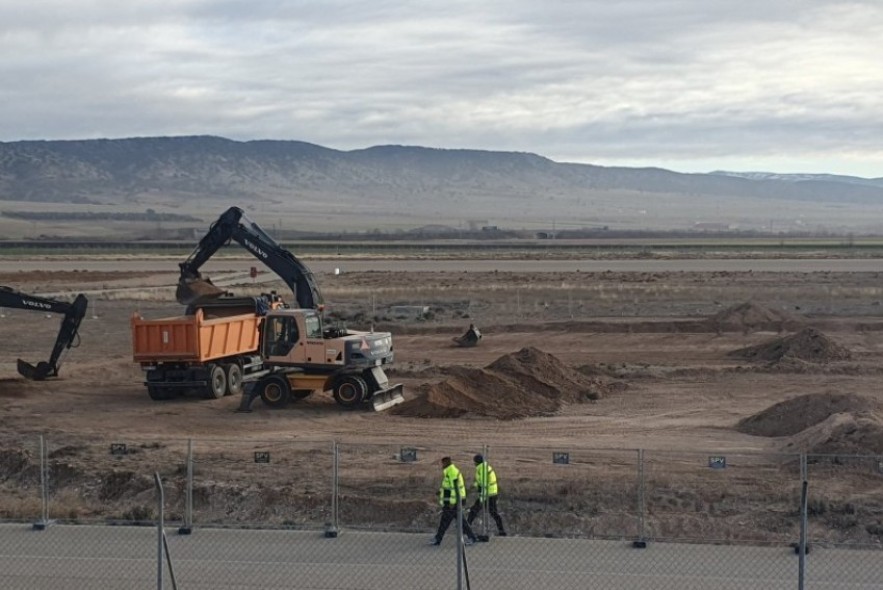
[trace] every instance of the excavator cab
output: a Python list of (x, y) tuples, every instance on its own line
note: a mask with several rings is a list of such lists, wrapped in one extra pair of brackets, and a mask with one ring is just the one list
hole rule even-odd
[(473, 325), (475, 324), (470, 324), (466, 332), (461, 336), (453, 338), (455, 344), (460, 347), (474, 347), (479, 343), (482, 337), (481, 333), (478, 328)]

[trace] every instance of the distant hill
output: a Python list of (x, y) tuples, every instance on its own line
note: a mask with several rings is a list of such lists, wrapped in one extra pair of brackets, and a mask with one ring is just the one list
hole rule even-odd
[[(749, 224), (748, 214), (736, 212), (743, 205), (765, 220), (773, 211), (790, 219), (800, 210), (822, 204), (875, 206), (883, 203), (883, 179), (861, 179), (831, 175), (790, 176), (767, 173), (737, 173), (683, 174), (657, 168), (626, 168), (555, 162), (537, 154), (398, 146), (380, 146), (345, 152), (299, 141), (236, 141), (209, 136), (62, 141), (24, 141), (0, 143), (0, 200), (40, 203), (175, 205), (195, 200), (227, 200), (256, 203), (299, 203), (313, 214), (351, 212), (366, 216), (395, 213), (412, 215), (416, 223), (451, 223), (453, 219), (556, 219), (585, 224), (671, 223), (675, 215), (687, 222), (710, 221)], [(757, 211), (759, 204), (776, 203), (769, 211)]]

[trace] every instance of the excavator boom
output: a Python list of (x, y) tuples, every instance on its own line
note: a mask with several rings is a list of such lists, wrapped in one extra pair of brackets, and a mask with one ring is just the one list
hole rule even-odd
[(79, 341), (78, 329), (85, 315), (88, 303), (86, 297), (82, 294), (77, 295), (72, 303), (54, 300), (38, 296), (25, 294), (8, 287), (0, 286), (0, 307), (40, 311), (63, 314), (61, 325), (54, 345), (48, 361), (41, 361), (33, 365), (21, 359), (17, 360), (17, 371), (27, 379), (40, 381), (58, 375), (59, 360), (65, 350), (77, 345)]
[(311, 271), (289, 251), (283, 248), (256, 223), (247, 217), (241, 208), (231, 207), (214, 222), (187, 260), (179, 264), (181, 271), (176, 296), (180, 304), (189, 305), (221, 296), (226, 292), (213, 284), (198, 271), (219, 249), (232, 240), (237, 242), (284, 280), (295, 295), (298, 308), (317, 309), (322, 303), (322, 298)]

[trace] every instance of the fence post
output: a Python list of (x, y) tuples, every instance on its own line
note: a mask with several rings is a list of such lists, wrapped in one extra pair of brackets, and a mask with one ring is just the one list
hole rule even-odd
[(44, 436), (41, 434), (39, 438), (40, 473), (41, 507), (41, 516), (33, 525), (33, 530), (45, 530), (49, 524), (48, 517), (48, 460)]
[(644, 449), (637, 449), (637, 488), (638, 532), (638, 538), (633, 543), (633, 548), (647, 548), (645, 532), (645, 496), (644, 473)]
[(455, 545), (456, 553), (457, 579), (457, 590), (462, 590), (463, 586), (463, 579), (465, 559), (465, 548), (463, 538), (464, 531), (463, 526), (463, 498), (461, 498), (459, 491), (459, 480), (454, 480), (453, 485), (457, 508), (456, 512), (457, 530)]
[(193, 489), (193, 443), (192, 439), (188, 439), (188, 444), (186, 470), (185, 510), (184, 521), (183, 526), (178, 529), (178, 533), (182, 535), (188, 535), (192, 533), (192, 511)]
[(332, 442), (332, 473), (331, 506), (331, 521), (327, 523), (324, 535), (328, 538), (336, 538), (339, 533), (338, 510), (339, 480), (339, 446), (336, 440)]
[[(807, 549), (806, 539), (807, 535), (808, 505), (808, 482), (805, 478), (802, 483), (801, 494), (800, 521), (800, 536), (798, 548), (799, 561), (798, 586), (799, 590), (805, 590), (806, 555)], [(805, 455), (802, 455), (802, 460), (805, 461)]]
[(163, 566), (164, 548), (163, 537), (164, 515), (164, 494), (162, 485), (159, 474), (155, 472), (154, 477), (155, 484), (157, 491), (157, 540), (158, 544), (157, 553), (157, 590), (163, 590)]

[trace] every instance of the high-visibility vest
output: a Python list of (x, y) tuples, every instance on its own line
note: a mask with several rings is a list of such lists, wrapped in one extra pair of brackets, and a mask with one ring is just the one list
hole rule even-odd
[(458, 497), (460, 500), (464, 500), (466, 495), (465, 481), (459, 469), (452, 463), (443, 470), (443, 477), (439, 494), (439, 502), (441, 506), (452, 505), (456, 506)]
[(498, 487), (496, 475), (492, 467), (486, 461), (476, 465), (474, 485), (480, 493), (481, 500), (485, 500), (488, 497), (498, 495)]

